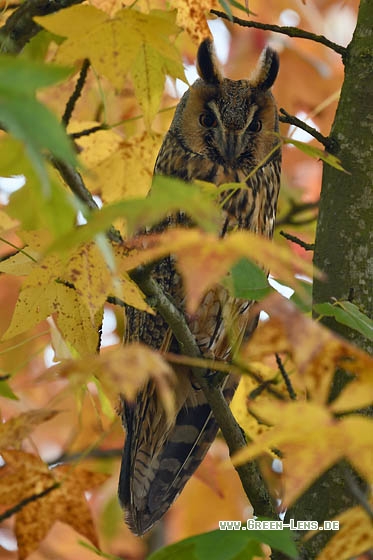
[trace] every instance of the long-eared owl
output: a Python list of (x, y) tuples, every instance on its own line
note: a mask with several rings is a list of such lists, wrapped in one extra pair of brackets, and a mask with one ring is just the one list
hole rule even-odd
[[(207, 39), (200, 44), (197, 56), (197, 67), (200, 78), (192, 85), (179, 102), (170, 128), (164, 140), (155, 164), (155, 174), (178, 177), (188, 182), (198, 179), (218, 184), (234, 182), (247, 184), (233, 191), (222, 202), (222, 236), (235, 229), (247, 229), (268, 237), (272, 237), (280, 182), (281, 153), (279, 148), (277, 108), (270, 90), (277, 76), (279, 64), (277, 54), (269, 48), (265, 49), (251, 78), (235, 81), (223, 78), (217, 66), (211, 41)], [(187, 367), (177, 368), (176, 413), (173, 423), (168, 420), (152, 383), (148, 383), (138, 396), (135, 404), (123, 402), (123, 422), (127, 432), (119, 483), (119, 499), (125, 510), (127, 523), (136, 534), (142, 535), (166, 512), (203, 459), (217, 433), (218, 427), (202, 390)], [(234, 298), (220, 285), (206, 294), (197, 312), (186, 319), (204, 357), (228, 360), (238, 339), (247, 338), (255, 328), (258, 318), (252, 313), (252, 302)], [(178, 345), (166, 323), (158, 313), (154, 316), (129, 308), (127, 319), (127, 340), (141, 341), (157, 349), (178, 352)], [(171, 256), (157, 263), (152, 274), (164, 291), (179, 308), (183, 309), (183, 294), (182, 283)], [(238, 381), (232, 375), (224, 379), (223, 393), (227, 401), (231, 400)], [(171, 217), (157, 229), (173, 227), (178, 223), (190, 223), (180, 214)], [(234, 322), (235, 326), (233, 340), (231, 326)]]

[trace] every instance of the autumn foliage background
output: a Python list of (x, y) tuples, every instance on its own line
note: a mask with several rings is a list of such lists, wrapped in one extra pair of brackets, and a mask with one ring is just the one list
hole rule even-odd
[[(151, 183), (155, 158), (173, 113), (185, 75), (183, 65), (193, 66), (198, 43), (208, 34), (207, 17), (218, 45), (229, 48), (223, 64), (225, 75), (235, 80), (249, 75), (268, 40), (280, 53), (280, 74), (273, 89), (278, 105), (293, 115), (308, 118), (326, 136), (333, 121), (344, 73), (340, 55), (318, 43), (240, 27), (208, 16), (210, 8), (222, 8), (217, 2), (184, 0), (139, 2), (131, 9), (114, 0), (95, 0), (36, 20), (44, 29), (25, 48), (20, 57), (26, 67), (45, 60), (69, 68), (47, 80), (41, 70), (34, 90), (38, 89), (37, 99), (60, 119), (75, 88), (84, 58), (92, 62), (66, 131), (74, 134), (80, 170), (87, 189), (112, 210), (98, 218), (87, 237), (75, 235), (74, 222), (79, 209), (55, 168), (40, 155), (46, 147), (58, 158), (74, 165), (75, 155), (66, 148), (57, 151), (37, 138), (32, 146), (30, 128), (23, 139), (0, 133), (0, 176), (23, 174), (27, 184), (8, 198), (3, 194), (0, 216), (0, 256), (6, 257), (22, 246), (25, 251), (0, 262), (1, 333), (0, 360), (0, 399), (2, 422), (0, 446), (6, 464), (0, 477), (0, 508), (4, 510), (58, 482), (60, 486), (5, 521), (0, 530), (0, 559), (17, 558), (14, 530), (17, 534), (20, 559), (32, 552), (32, 560), (97, 558), (97, 554), (78, 543), (84, 537), (106, 552), (122, 558), (145, 559), (149, 549), (217, 528), (219, 519), (246, 519), (252, 512), (221, 437), (216, 440), (204, 462), (158, 528), (144, 541), (133, 536), (126, 527), (116, 496), (124, 432), (115, 410), (119, 389), (132, 398), (143, 381), (153, 375), (166, 406), (172, 407), (172, 371), (164, 359), (143, 349), (122, 349), (125, 324), (123, 306), (115, 304), (115, 298), (142, 309), (149, 309), (140, 290), (129, 277), (128, 271), (142, 262), (172, 252), (178, 255), (185, 278), (190, 312), (198, 306), (202, 291), (232, 267), (235, 259), (253, 256), (257, 250), (278, 280), (295, 289), (296, 302), (310, 315), (309, 284), (295, 279), (295, 271), (312, 277), (311, 254), (280, 236), (280, 229), (313, 243), (322, 169), (321, 162), (288, 144), (283, 148), (283, 175), (274, 248), (232, 238), (224, 248), (211, 231), (195, 231), (162, 238), (145, 256), (116, 245), (112, 252), (104, 235), (91, 239), (113, 223), (124, 235), (135, 232), (149, 214), (126, 201), (146, 196)], [(335, 423), (330, 416), (366, 406), (371, 401), (372, 387), (368, 375), (373, 366), (367, 355), (323, 330), (297, 309), (273, 294), (262, 305), (272, 318), (255, 333), (252, 343), (243, 349), (240, 360), (263, 381), (275, 379), (274, 388), (286, 401), (280, 401), (265, 392), (248, 406), (247, 398), (259, 383), (245, 375), (232, 407), (245, 432), (260, 439), (244, 455), (252, 457), (270, 447), (286, 449), (293, 474), (267, 477), (287, 507), (319, 474), (348, 453), (347, 458), (364, 478), (372, 481), (370, 421), (353, 415)], [(349, 42), (356, 20), (358, 1), (314, 0), (250, 0), (249, 7), (258, 22), (294, 24), (342, 44)], [(326, 404), (332, 375), (348, 354), (357, 379), (330, 409)], [(293, 404), (277, 371), (274, 352), (284, 354), (298, 400)], [(362, 546), (351, 553), (364, 552), (370, 540), (368, 519), (360, 509), (353, 518)], [(197, 205), (187, 201), (198, 222), (215, 223), (206, 195)], [(31, 101), (34, 91), (23, 92), (15, 80), (15, 100)], [(221, 251), (222, 270), (214, 269), (212, 251)], [(155, 222), (163, 210), (161, 198), (149, 216)], [(281, 135), (297, 138), (287, 124), (281, 124)], [(104, 124), (104, 129), (85, 135), (78, 134)], [(2, 24), (11, 12), (3, 2)], [(103, 305), (105, 309), (104, 331), (99, 335)], [(244, 12), (232, 6), (233, 14), (246, 18)], [(101, 337), (102, 358), (95, 353)], [(55, 462), (65, 463), (55, 469), (47, 470)], [(205, 254), (197, 248), (207, 245)], [(314, 139), (309, 145), (321, 147)]]

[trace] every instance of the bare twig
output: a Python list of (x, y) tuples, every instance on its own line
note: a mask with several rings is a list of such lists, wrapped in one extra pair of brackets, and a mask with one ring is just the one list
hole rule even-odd
[(55, 482), (53, 485), (38, 493), (36, 493), (22, 500), (17, 504), (11, 508), (7, 510), (0, 515), (0, 522), (2, 522), (21, 510), (24, 507), (30, 503), (42, 498), (48, 494), (52, 491), (60, 486), (60, 483)]
[(322, 35), (318, 35), (296, 27), (272, 25), (273, 24), (265, 24), (253, 21), (244, 20), (240, 18), (236, 17), (229, 18), (224, 12), (213, 9), (209, 11), (215, 15), (224, 19), (232, 21), (240, 26), (265, 30), (286, 35), (292, 37), (296, 37), (320, 43), (341, 55), (343, 60), (345, 57), (347, 52), (346, 48), (331, 41)]
[(70, 6), (81, 3), (84, 0), (25, 0), (9, 17), (3, 27), (0, 28), (0, 52), (16, 54), (20, 52), (23, 48), (38, 32), (42, 30), (42, 27), (35, 23), (32, 19), (36, 16), (41, 16), (53, 13)]
[(69, 136), (74, 140), (85, 136), (88, 136), (99, 131), (106, 130), (110, 129), (110, 126), (105, 124), (100, 124), (84, 130), (75, 133), (71, 133)]
[(334, 153), (337, 147), (336, 142), (333, 138), (327, 137), (323, 135), (314, 128), (295, 116), (291, 115), (284, 109), (280, 107), (279, 112), (282, 114), (279, 118), (280, 122), (286, 123), (297, 127), (303, 130), (312, 136), (322, 144), (329, 153)]
[(284, 366), (280, 356), (276, 352), (275, 356), (278, 367), (284, 381), (289, 395), (292, 400), (296, 400), (297, 396), (294, 390), (292, 385), (288, 374)]
[(314, 249), (314, 244), (310, 244), (303, 241), (299, 238), (283, 231), (280, 231), (280, 235), (281, 235), (285, 238), (301, 247), (307, 251), (313, 251)]
[(81, 69), (79, 77), (76, 84), (75, 88), (66, 105), (64, 113), (61, 120), (66, 128), (70, 120), (75, 107), (76, 103), (80, 96), (85, 83), (88, 71), (90, 65), (90, 61), (88, 59), (84, 59)]

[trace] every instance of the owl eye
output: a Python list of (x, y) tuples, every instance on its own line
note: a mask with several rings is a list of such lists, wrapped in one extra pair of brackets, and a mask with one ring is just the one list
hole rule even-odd
[(216, 127), (217, 125), (217, 121), (213, 113), (209, 112), (206, 112), (201, 114), (199, 118), (199, 122), (203, 127), (208, 128)]
[(257, 133), (258, 132), (262, 129), (262, 121), (255, 119), (249, 124), (248, 131)]

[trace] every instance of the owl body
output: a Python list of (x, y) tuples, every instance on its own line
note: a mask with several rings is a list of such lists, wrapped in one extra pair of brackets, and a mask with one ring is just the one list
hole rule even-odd
[[(211, 42), (207, 40), (200, 45), (197, 56), (198, 70), (201, 78), (194, 83), (184, 95), (177, 108), (170, 129), (165, 138), (155, 164), (155, 174), (174, 176), (189, 182), (197, 179), (212, 182), (218, 186), (224, 183), (242, 183), (241, 188), (225, 191), (221, 194), (222, 216), (221, 235), (236, 229), (246, 229), (268, 237), (272, 237), (280, 180), (281, 154), (278, 148), (278, 122), (276, 105), (269, 90), (278, 73), (278, 56), (268, 48), (264, 51), (254, 74), (250, 80), (233, 81), (222, 77), (216, 64)], [(204, 394), (188, 368), (179, 366), (176, 370), (177, 379), (176, 396), (176, 417), (170, 422), (166, 417), (153, 385), (149, 383), (139, 395), (135, 404), (124, 403), (123, 422), (127, 431), (119, 485), (119, 498), (125, 510), (128, 524), (136, 534), (143, 534), (166, 512), (202, 460), (216, 435), (218, 428)], [(252, 302), (232, 297), (220, 284), (207, 293), (193, 317), (185, 316), (203, 356), (218, 359), (229, 359), (235, 347), (256, 328), (257, 318), (252, 309)], [(178, 345), (167, 324), (159, 314), (152, 316), (131, 308), (127, 315), (128, 341), (139, 340), (159, 350), (178, 352)], [(181, 278), (175, 269), (173, 257), (169, 256), (156, 264), (152, 274), (165, 293), (179, 309), (184, 310), (184, 296)], [(224, 379), (222, 389), (227, 402), (232, 399), (237, 383), (236, 377), (228, 376)], [(187, 218), (181, 213), (162, 224), (162, 228), (188, 223)]]

